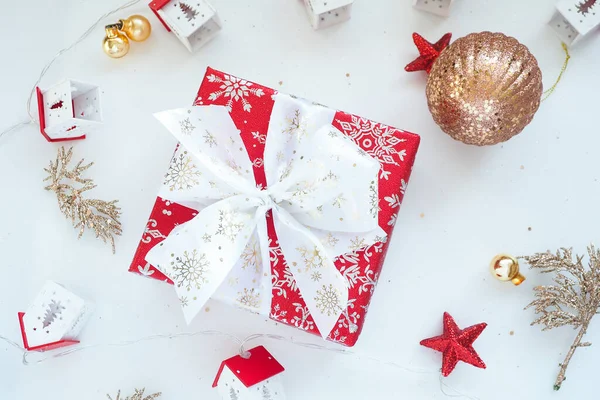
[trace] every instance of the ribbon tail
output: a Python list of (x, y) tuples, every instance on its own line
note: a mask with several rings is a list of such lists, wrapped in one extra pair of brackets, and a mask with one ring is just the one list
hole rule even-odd
[(284, 209), (277, 207), (273, 211), (278, 239), (288, 266), (294, 277), (304, 301), (323, 338), (327, 338), (338, 322), (339, 318), (347, 310), (348, 298), (348, 283), (335, 266), (333, 260), (327, 254), (326, 250), (320, 240), (305, 227), (295, 220), (293, 216)]
[(268, 209), (265, 207), (259, 207), (257, 210), (255, 219), (256, 223), (256, 227), (260, 245), (260, 252), (262, 264), (262, 270), (260, 276), (260, 283), (261, 293), (263, 301), (260, 304), (260, 314), (268, 316), (271, 315), (272, 297), (273, 299), (272, 290), (273, 285), (272, 278), (270, 251), (270, 240), (268, 235), (266, 218)]
[(193, 220), (181, 225), (162, 242), (149, 251), (145, 260), (157, 268), (172, 280), (181, 304), (188, 325), (219, 287), (238, 260), (255, 228), (254, 216), (257, 204), (247, 201), (246, 196), (234, 196), (205, 207)]

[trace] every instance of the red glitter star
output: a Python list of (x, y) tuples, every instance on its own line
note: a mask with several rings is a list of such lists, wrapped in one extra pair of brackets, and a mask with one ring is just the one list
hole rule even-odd
[(443, 319), (443, 327), (444, 331), (442, 335), (422, 340), (420, 344), (426, 347), (439, 351), (443, 353), (442, 372), (443, 376), (447, 377), (452, 372), (459, 361), (462, 361), (477, 367), (485, 369), (485, 364), (478, 355), (472, 346), (473, 342), (476, 340), (488, 324), (482, 323), (466, 328), (463, 330), (459, 329), (451, 315), (445, 312)]
[(449, 45), (452, 35), (451, 33), (445, 34), (439, 41), (434, 44), (430, 43), (417, 33), (413, 33), (413, 40), (420, 54), (420, 56), (405, 67), (406, 72), (411, 72), (424, 70), (429, 74), (433, 64), (443, 50)]

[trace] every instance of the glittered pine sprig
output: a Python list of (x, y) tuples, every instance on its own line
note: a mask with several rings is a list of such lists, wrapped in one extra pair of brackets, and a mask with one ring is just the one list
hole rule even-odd
[(85, 165), (83, 158), (74, 167), (68, 168), (73, 154), (72, 147), (67, 151), (61, 146), (55, 161), (51, 161), (49, 167), (44, 169), (49, 175), (43, 180), (51, 182), (44, 188), (56, 194), (60, 210), (67, 218), (71, 219), (74, 227), (79, 230), (78, 239), (82, 236), (86, 228), (93, 230), (98, 238), (102, 239), (105, 243), (110, 242), (114, 254), (115, 250), (114, 236), (122, 234), (122, 228), (119, 220), (120, 214), (120, 209), (116, 204), (118, 200), (108, 201), (93, 199), (88, 199), (83, 196), (84, 193), (96, 187), (92, 179), (82, 178), (81, 174), (93, 165), (93, 162)]
[(579, 330), (563, 362), (559, 364), (560, 370), (554, 385), (554, 390), (559, 390), (566, 377), (565, 376), (568, 365), (576, 349), (580, 347), (589, 347), (591, 343), (582, 341), (592, 319), (597, 312), (600, 305), (600, 252), (592, 244), (587, 248), (589, 260), (586, 267), (583, 262), (584, 256), (577, 255), (573, 258), (572, 249), (561, 248), (554, 254), (550, 252), (540, 253), (525, 257), (520, 257), (530, 264), (531, 268), (536, 269), (543, 273), (553, 274), (554, 285), (534, 287), (534, 293), (535, 299), (526, 308), (534, 308), (535, 312), (539, 317), (533, 321), (531, 325), (539, 324), (544, 326), (543, 331), (563, 326), (570, 326)]
[(111, 400), (153, 400), (161, 396), (161, 392), (156, 393), (144, 397), (144, 394), (145, 388), (144, 388), (140, 390), (139, 389), (135, 389), (135, 393), (131, 396), (121, 399), (120, 394), (121, 394), (120, 389), (118, 392), (116, 398), (113, 399), (110, 395), (107, 394), (108, 399)]

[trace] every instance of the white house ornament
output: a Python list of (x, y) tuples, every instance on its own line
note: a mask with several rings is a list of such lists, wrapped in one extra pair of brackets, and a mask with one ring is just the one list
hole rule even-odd
[(24, 348), (29, 351), (46, 351), (79, 343), (77, 337), (84, 326), (91, 312), (91, 307), (80, 297), (71, 292), (64, 287), (52, 281), (48, 281), (26, 311), (18, 313)]
[(556, 5), (556, 10), (549, 23), (550, 27), (554, 30), (561, 40), (568, 45), (574, 45), (600, 25), (600, 0), (561, 0)]
[(444, 17), (448, 17), (450, 13), (450, 9), (452, 4), (455, 0), (413, 0), (413, 7), (418, 10)]
[(203, 46), (213, 38), (222, 27), (222, 23), (214, 7), (206, 0), (187, 0), (183, 1), (173, 0), (154, 0), (148, 5), (168, 31), (173, 32), (190, 52), (194, 52)]
[(36, 88), (40, 130), (43, 136), (50, 142), (84, 139), (86, 134), (95, 130), (102, 124), (101, 92), (98, 86), (73, 80), (66, 79), (46, 89)]
[(303, 0), (312, 26), (315, 29), (320, 29), (329, 27), (339, 23), (344, 22), (350, 19), (352, 7), (354, 0)]
[(216, 387), (222, 400), (285, 400), (285, 395), (283, 391), (283, 386), (280, 380), (280, 375), (285, 369), (263, 346), (259, 346), (247, 351), (244, 355), (237, 355), (222, 362), (216, 377), (213, 383), (213, 388)]

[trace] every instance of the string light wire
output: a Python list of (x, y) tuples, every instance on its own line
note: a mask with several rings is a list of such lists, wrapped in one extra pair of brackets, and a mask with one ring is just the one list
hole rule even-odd
[[(249, 358), (250, 354), (247, 350), (247, 343), (261, 339), (267, 339), (280, 341), (301, 347), (319, 351), (323, 351), (365, 359), (379, 364), (396, 368), (414, 374), (439, 374), (439, 389), (446, 397), (461, 398), (465, 398), (471, 400), (479, 400), (479, 398), (469, 396), (446, 384), (439, 369), (412, 368), (390, 361), (367, 355), (362, 354), (342, 348), (337, 348), (294, 340), (296, 339), (273, 334), (252, 334), (243, 339), (229, 333), (217, 330), (203, 330), (200, 331), (150, 335), (142, 338), (111, 343), (105, 343), (86, 345), (81, 345), (48, 355), (33, 361), (28, 360), (28, 356), (33, 353), (38, 354), (42, 354), (45, 352), (34, 352), (23, 349), (20, 345), (4, 336), (0, 334), (1, 339), (22, 353), (22, 363), (27, 366), (42, 363), (51, 359), (64, 357), (81, 351), (95, 348), (110, 347), (123, 347), (154, 340), (171, 339), (186, 337), (209, 336), (218, 336), (228, 338), (239, 346), (238, 351), (239, 355), (245, 358)], [(446, 389), (452, 390), (455, 394), (448, 393)]]

